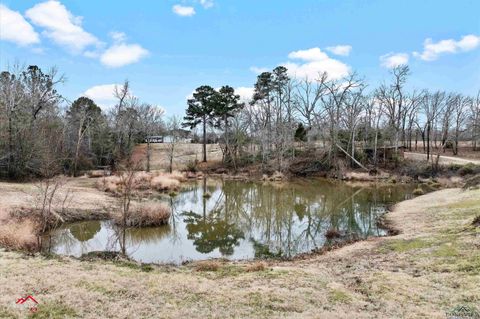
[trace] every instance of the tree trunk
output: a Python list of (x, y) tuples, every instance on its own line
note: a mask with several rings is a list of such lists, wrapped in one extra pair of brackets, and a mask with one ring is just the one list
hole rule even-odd
[(147, 160), (146, 171), (149, 172), (150, 172), (150, 165), (151, 153), (151, 149), (150, 140), (147, 136), (147, 155), (146, 153)]
[(207, 158), (206, 141), (206, 117), (204, 114), (203, 119), (203, 162), (207, 162)]
[(428, 122), (427, 125), (427, 131), (426, 135), (427, 143), (427, 162), (429, 161), (430, 155), (430, 122)]
[(15, 174), (14, 165), (14, 153), (13, 132), (13, 125), (12, 114), (9, 114), (8, 135), (9, 133), (9, 149), (8, 170), (8, 174), (10, 178), (13, 178)]

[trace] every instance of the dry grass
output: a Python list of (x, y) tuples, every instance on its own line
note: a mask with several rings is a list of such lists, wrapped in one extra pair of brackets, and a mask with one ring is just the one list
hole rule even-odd
[[(189, 164), (202, 159), (202, 144), (190, 143), (178, 143), (175, 147), (173, 163), (173, 170), (185, 170), (188, 168)], [(159, 143), (157, 144), (151, 144), (152, 149), (151, 158), (151, 168), (154, 170), (164, 170), (168, 169), (169, 163), (169, 151), (170, 143)], [(207, 158), (209, 162), (214, 162), (222, 160), (222, 152), (218, 144), (207, 144)], [(146, 162), (146, 144), (140, 144), (135, 147), (135, 158), (144, 162)]]
[(250, 264), (248, 264), (246, 265), (245, 270), (247, 272), (256, 272), (263, 271), (267, 269), (267, 264), (264, 262), (254, 262)]
[(33, 221), (27, 220), (21, 221), (15, 221), (3, 222), (0, 226), (0, 246), (8, 249), (32, 252), (38, 251), (38, 244), (36, 235), (38, 227)]
[[(118, 318), (154, 318), (159, 316), (168, 318), (445, 318), (445, 313), (461, 305), (479, 308), (480, 294), (480, 257), (478, 231), (472, 224), (480, 209), (480, 190), (446, 189), (400, 203), (386, 217), (403, 232), (399, 236), (376, 238), (353, 244), (325, 254), (286, 262), (269, 262), (268, 269), (248, 272), (243, 270), (257, 262), (233, 263), (209, 260), (198, 272), (195, 266), (167, 267), (154, 267), (148, 273), (139, 268), (109, 261), (81, 261), (64, 257), (46, 259), (41, 257), (27, 258), (17, 253), (0, 251), (0, 317), (26, 317), (24, 310), (16, 307), (13, 301), (20, 295), (31, 292), (40, 303), (39, 310), (45, 317)], [(55, 281), (50, 280), (55, 273)]]
[(176, 179), (171, 178), (171, 177), (163, 175), (160, 175), (153, 178), (152, 177), (151, 183), (151, 187), (156, 190), (159, 191), (174, 191), (178, 190), (180, 186), (180, 182)]
[(413, 190), (413, 195), (420, 196), (418, 195), (423, 195), (424, 193), (423, 189), (419, 187), (417, 187), (417, 188)]
[(208, 260), (204, 261), (198, 262), (195, 264), (195, 270), (197, 271), (201, 271), (205, 272), (206, 271), (208, 272), (215, 271), (219, 270), (222, 265), (219, 261), (213, 260)]
[(103, 177), (110, 174), (107, 172), (103, 170), (92, 170), (88, 172), (87, 175), (90, 178), (96, 178)]
[[(171, 211), (170, 207), (163, 203), (153, 202), (147, 202), (149, 203), (134, 204), (132, 205), (127, 222), (127, 227), (150, 227), (163, 225), (167, 224), (169, 219), (171, 215)], [(121, 216), (117, 215), (115, 217), (115, 221), (118, 225), (122, 223)]]
[[(186, 174), (181, 172), (175, 171), (171, 173), (166, 173), (158, 171), (148, 173), (144, 171), (140, 171), (135, 173), (133, 181), (133, 189), (139, 191), (153, 189), (162, 192), (178, 191), (180, 187), (180, 183), (187, 180)], [(103, 191), (118, 194), (121, 190), (121, 178), (118, 176), (110, 176), (99, 179), (96, 184), (97, 188)]]

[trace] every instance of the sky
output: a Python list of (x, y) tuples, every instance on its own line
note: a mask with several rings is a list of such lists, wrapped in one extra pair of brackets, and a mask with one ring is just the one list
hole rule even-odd
[(319, 72), (327, 71), (331, 79), (340, 78), (354, 71), (365, 78), (371, 89), (388, 80), (391, 68), (400, 64), (409, 64), (411, 71), (408, 88), (452, 91), (472, 95), (480, 89), (480, 1), (476, 0), (401, 0), (289, 0), (137, 0), (133, 1), (55, 0), (44, 1), (20, 0), (2, 0), (0, 6), (0, 66), (2, 70), (15, 63), (40, 66), (44, 70), (55, 66), (67, 79), (57, 90), (70, 101), (84, 95), (88, 96), (105, 109), (113, 104), (113, 87), (128, 79), (134, 95), (143, 101), (163, 107), (168, 115), (184, 113), (187, 98), (199, 85), (209, 85), (216, 88), (226, 85), (233, 86), (242, 97), (249, 98), (258, 73), (284, 64), (292, 77), (315, 79)]

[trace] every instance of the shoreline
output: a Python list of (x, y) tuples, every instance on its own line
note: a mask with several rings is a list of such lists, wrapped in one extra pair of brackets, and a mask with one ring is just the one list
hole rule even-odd
[[(397, 203), (386, 216), (387, 222), (401, 230), (400, 235), (369, 238), (320, 255), (314, 255), (304, 259), (265, 262), (257, 267), (258, 261), (240, 262), (219, 262), (213, 265), (193, 263), (178, 267), (160, 266), (143, 267), (125, 261), (113, 262), (98, 259), (83, 261), (61, 256), (50, 258), (39, 256), (25, 258), (21, 253), (0, 251), (0, 286), (7, 288), (0, 298), (0, 314), (9, 317), (21, 316), (20, 312), (8, 302), (14, 296), (33, 289), (35, 296), (40, 303), (39, 312), (64, 311), (83, 318), (122, 318), (136, 316), (151, 317), (158, 313), (158, 306), (162, 306), (162, 316), (168, 318), (183, 316), (198, 318), (213, 315), (224, 317), (244, 317), (253, 316), (270, 318), (283, 317), (307, 318), (322, 316), (367, 318), (416, 317), (442, 318), (446, 311), (460, 305), (473, 305), (480, 299), (480, 251), (471, 249), (472, 245), (479, 245), (479, 229), (470, 225), (480, 210), (480, 190), (445, 189)], [(57, 273), (57, 285), (49, 284), (48, 273)], [(152, 301), (151, 305), (138, 302), (146, 298)], [(124, 291), (114, 299), (104, 297), (114, 295), (119, 291)], [(122, 311), (118, 312), (118, 303), (123, 304)], [(458, 294), (458, 287), (462, 287), (463, 294)]]

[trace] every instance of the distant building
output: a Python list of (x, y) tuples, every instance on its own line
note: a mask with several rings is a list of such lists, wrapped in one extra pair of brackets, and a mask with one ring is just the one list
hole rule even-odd
[(182, 143), (191, 143), (192, 139), (191, 131), (180, 129), (178, 129), (174, 131), (169, 131), (164, 134), (165, 135), (152, 136), (148, 136), (144, 139), (145, 143), (151, 142), (149, 143), (170, 143), (174, 141), (176, 139), (177, 142)]
[(146, 143), (163, 143), (164, 141), (164, 136), (147, 136), (144, 141)]

